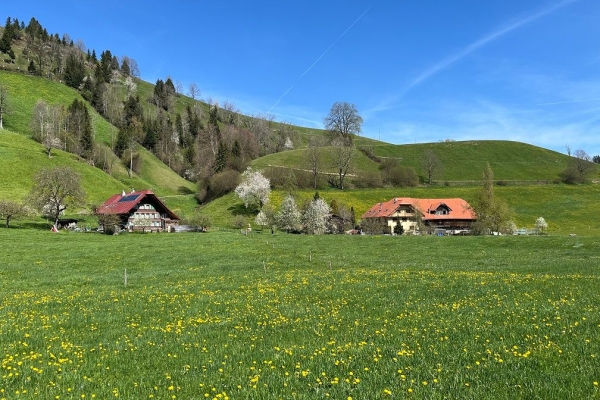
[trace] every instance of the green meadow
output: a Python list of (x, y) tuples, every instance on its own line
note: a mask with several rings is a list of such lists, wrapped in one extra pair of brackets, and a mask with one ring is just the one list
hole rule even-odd
[(598, 236), (461, 237), (318, 236), (257, 233), (246, 235), (224, 230), (200, 234), (124, 234), (119, 236), (0, 228), (0, 360), (0, 399), (87, 399), (199, 399), (402, 399), (407, 398), (452, 399), (568, 399), (599, 398), (600, 305), (600, 257)]

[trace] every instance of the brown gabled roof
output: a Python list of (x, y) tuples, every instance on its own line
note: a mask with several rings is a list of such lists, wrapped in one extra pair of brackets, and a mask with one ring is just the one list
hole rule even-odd
[[(439, 199), (426, 199), (404, 198), (394, 198), (386, 202), (374, 204), (361, 218), (385, 218), (390, 216), (395, 213), (400, 206), (410, 206), (420, 212), (424, 220), (434, 220), (457, 219), (473, 220), (476, 219), (475, 213), (469, 204), (464, 200), (459, 198)], [(436, 215), (429, 212), (435, 210), (442, 204), (449, 208), (450, 212), (445, 215)]]
[(172, 220), (181, 220), (178, 216), (170, 210), (167, 207), (152, 191), (148, 190), (140, 191), (128, 193), (117, 194), (111, 197), (104, 203), (100, 206), (96, 212), (98, 214), (115, 214), (120, 215), (129, 214), (137, 204), (138, 205), (142, 200), (150, 198), (161, 208), (160, 212), (167, 214)]

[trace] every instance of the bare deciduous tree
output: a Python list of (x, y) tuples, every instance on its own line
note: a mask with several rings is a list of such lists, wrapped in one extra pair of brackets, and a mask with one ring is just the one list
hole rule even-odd
[(318, 175), (322, 167), (322, 149), (318, 140), (310, 140), (308, 147), (304, 153), (306, 167), (310, 172), (312, 176), (313, 180), (313, 188), (317, 189)]
[(55, 227), (57, 225), (60, 214), (69, 207), (78, 205), (84, 202), (85, 198), (85, 194), (81, 186), (81, 181), (79, 173), (68, 167), (53, 167), (55, 168), (41, 169), (34, 177), (34, 185), (29, 195), (28, 199), (34, 207), (43, 212), (47, 213), (48, 217), (53, 219)]
[(136, 60), (132, 58), (130, 58), (129, 61), (130, 72), (132, 77), (139, 78), (140, 76), (140, 70), (138, 64)]
[(15, 220), (27, 215), (28, 213), (26, 208), (21, 204), (17, 203), (13, 201), (4, 200), (0, 200), (0, 218), (5, 220), (5, 227), (9, 228), (11, 220)]
[[(46, 147), (48, 157), (51, 157), (51, 152), (53, 148), (60, 148), (63, 143), (66, 145), (68, 139), (65, 127), (66, 112), (62, 106), (50, 106), (40, 100), (35, 107), (30, 125), (33, 133), (32, 137)], [(63, 140), (60, 137), (64, 135)]]
[(423, 168), (426, 172), (429, 184), (432, 184), (434, 178), (438, 177), (440, 173), (442, 168), (442, 164), (436, 153), (432, 149), (427, 149), (424, 155), (423, 162)]
[(201, 96), (200, 95), (200, 90), (198, 87), (196, 83), (190, 83), (188, 90), (188, 95), (195, 101), (197, 97)]
[(274, 119), (274, 116), (269, 114), (262, 114), (242, 118), (242, 124), (247, 129), (255, 136), (259, 146), (259, 152), (261, 156), (264, 155), (273, 153), (276, 151), (278, 142), (276, 135), (272, 128), (272, 123)]
[(350, 138), (350, 135), (360, 133), (363, 120), (359, 114), (354, 104), (346, 102), (337, 102), (333, 104), (328, 115), (324, 120), (324, 124), (326, 129), (345, 138)]
[(233, 102), (225, 101), (222, 106), (219, 110), (220, 116), (220, 120), (224, 123), (228, 125), (237, 126), (239, 121), (239, 111)]
[(575, 150), (576, 163), (576, 167), (583, 181), (587, 175), (594, 166), (589, 155), (585, 151), (581, 150)]
[(351, 167), (353, 155), (353, 148), (350, 137), (346, 138), (339, 138), (334, 141), (331, 151), (332, 166), (335, 170), (337, 174), (328, 176), (328, 180), (331, 185), (342, 190), (344, 189), (344, 184), (345, 178)]

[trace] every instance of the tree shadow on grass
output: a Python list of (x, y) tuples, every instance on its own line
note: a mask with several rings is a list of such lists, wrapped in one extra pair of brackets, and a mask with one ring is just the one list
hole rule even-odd
[[(52, 226), (52, 224), (47, 222), (22, 222), (14, 221), (16, 222), (11, 222), (9, 229), (29, 229), (43, 231), (50, 230)], [(4, 224), (3, 227), (5, 227)]]
[(228, 208), (228, 212), (229, 211), (235, 216), (241, 215), (242, 216), (249, 217), (253, 217), (257, 214), (259, 210), (255, 206), (251, 206), (247, 208), (242, 204), (237, 204)]

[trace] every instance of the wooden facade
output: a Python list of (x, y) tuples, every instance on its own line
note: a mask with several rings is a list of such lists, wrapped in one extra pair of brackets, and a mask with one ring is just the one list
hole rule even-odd
[(109, 199), (97, 210), (97, 214), (111, 214), (118, 215), (121, 221), (120, 228), (132, 232), (155, 232), (172, 231), (175, 226), (179, 224), (180, 218), (170, 210), (167, 207), (152, 191), (147, 190), (145, 191), (118, 194), (113, 196)]
[(389, 233), (395, 232), (398, 225), (402, 225), (402, 231), (407, 234), (413, 234), (426, 232), (430, 233), (443, 231), (452, 234), (463, 233), (470, 230), (472, 225), (476, 220), (476, 215), (470, 206), (465, 200), (456, 198), (450, 199), (425, 199), (403, 198), (395, 198), (386, 202), (376, 204), (362, 216), (363, 220), (369, 220), (386, 228)]

